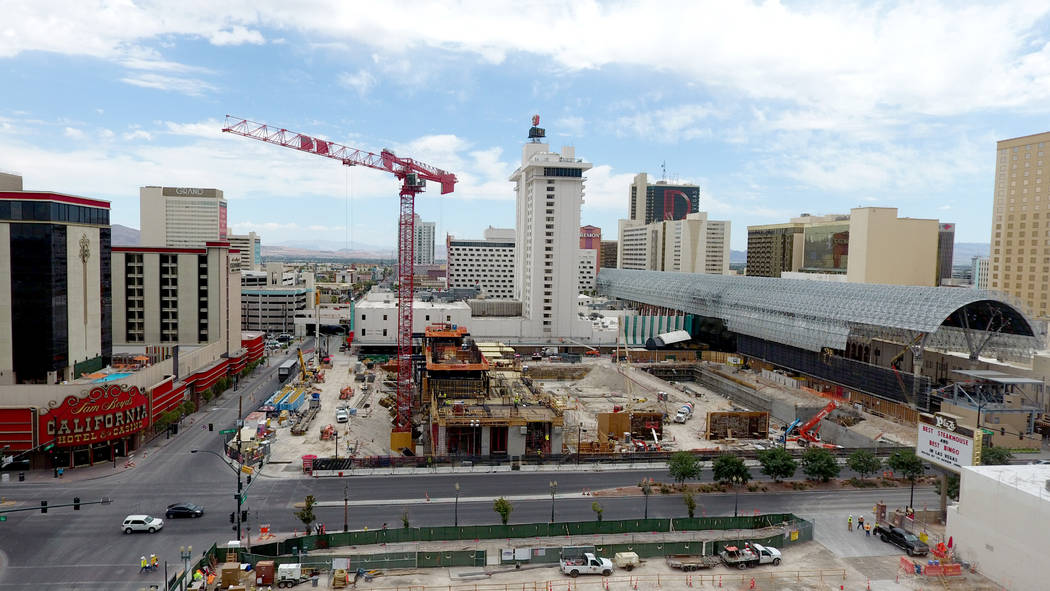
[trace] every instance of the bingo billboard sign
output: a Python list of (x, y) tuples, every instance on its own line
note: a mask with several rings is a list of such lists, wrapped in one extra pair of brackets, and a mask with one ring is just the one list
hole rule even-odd
[(980, 447), (980, 436), (975, 437), (974, 431), (958, 424), (958, 418), (951, 415), (937, 414), (920, 414), (919, 418), (916, 454), (922, 459), (957, 472), (960, 467), (978, 464), (978, 454)]

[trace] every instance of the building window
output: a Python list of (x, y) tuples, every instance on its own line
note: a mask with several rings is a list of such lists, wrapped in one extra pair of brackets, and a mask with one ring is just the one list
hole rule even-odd
[(384, 314), (383, 316), (383, 320), (386, 321), (388, 319), (388, 315)]
[(387, 336), (387, 329), (383, 328), (385, 329), (382, 329), (382, 336)]
[(362, 328), (361, 331), (361, 336), (366, 336), (367, 329), (366, 328)]
[(366, 315), (364, 314), (362, 314), (361, 319), (362, 321), (366, 320)]

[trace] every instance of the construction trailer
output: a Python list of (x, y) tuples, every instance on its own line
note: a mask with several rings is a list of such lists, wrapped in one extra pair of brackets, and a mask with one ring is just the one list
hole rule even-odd
[(710, 440), (735, 439), (767, 439), (769, 432), (769, 413), (764, 411), (719, 411), (707, 413), (707, 425), (704, 439)]
[(423, 348), (425, 359), (421, 380), (421, 398), (428, 415), (427, 420), (430, 453), (435, 456), (538, 457), (562, 453), (564, 418), (562, 409), (555, 399), (532, 388), (528, 381), (522, 380), (520, 372), (509, 368), (495, 370), (464, 327), (447, 324), (436, 324), (425, 328)]

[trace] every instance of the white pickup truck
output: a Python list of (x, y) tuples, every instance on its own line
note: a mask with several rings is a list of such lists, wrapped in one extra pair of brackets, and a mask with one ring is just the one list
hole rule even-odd
[(587, 552), (578, 557), (565, 557), (561, 558), (560, 563), (561, 571), (569, 576), (574, 578), (582, 574), (600, 574), (607, 577), (611, 575), (613, 571), (613, 564), (609, 558), (596, 557), (593, 553)]

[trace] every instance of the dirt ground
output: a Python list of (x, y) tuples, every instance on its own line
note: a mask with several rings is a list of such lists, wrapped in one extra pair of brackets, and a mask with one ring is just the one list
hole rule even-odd
[[(353, 370), (358, 358), (349, 353), (336, 350), (331, 355), (333, 366), (325, 371), (325, 381), (314, 386), (321, 391), (320, 399), (321, 409), (305, 435), (299, 436), (291, 434), (289, 427), (278, 427), (276, 440), (271, 447), (271, 462), (286, 462), (299, 463), (303, 455), (311, 454), (323, 457), (333, 457), (338, 452), (339, 457), (346, 457), (355, 450), (359, 456), (386, 455), (389, 450), (390, 419), (386, 409), (377, 404), (382, 395), (382, 373), (379, 369), (364, 372), (377, 374), (376, 381), (367, 384), (367, 389), (362, 388), (367, 382), (356, 382)], [(335, 414), (340, 405), (356, 411), (356, 415), (351, 415), (349, 421), (341, 424), (336, 422)], [(328, 425), (334, 426), (338, 439), (320, 440), (320, 432)], [(351, 385), (355, 391), (351, 400), (339, 400), (339, 392), (345, 385)]]
[[(840, 557), (817, 541), (782, 549), (783, 563), (777, 567), (766, 565), (742, 571), (720, 565), (707, 570), (688, 573), (669, 568), (661, 558), (650, 558), (631, 572), (616, 568), (612, 577), (581, 576), (575, 580), (560, 573), (556, 565), (526, 564), (519, 569), (493, 564), (482, 567), (469, 567), (385, 570), (370, 583), (362, 581), (353, 588), (360, 590), (464, 591), (561, 590), (610, 590), (657, 589), (680, 590), (699, 588), (742, 590), (756, 589), (785, 591), (832, 590), (914, 591), (936, 589), (962, 591), (1002, 591), (1001, 587), (974, 573), (966, 573), (960, 577), (937, 579), (905, 572), (899, 552), (878, 556)], [(391, 545), (387, 547), (356, 547), (350, 552), (322, 551), (316, 553), (339, 555), (385, 552), (463, 550), (485, 548), (491, 563), (507, 542), (500, 540), (475, 543), (453, 542)], [(543, 545), (558, 546), (560, 541), (543, 539)], [(322, 581), (319, 588), (331, 588), (330, 581)]]

